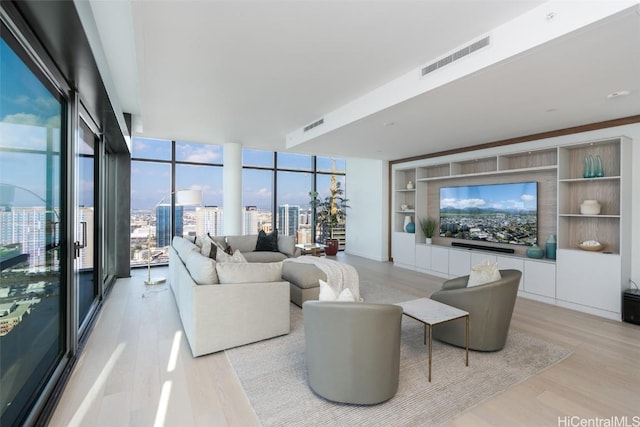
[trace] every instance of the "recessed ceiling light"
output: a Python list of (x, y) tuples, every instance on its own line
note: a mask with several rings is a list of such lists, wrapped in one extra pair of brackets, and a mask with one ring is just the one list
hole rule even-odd
[(396, 124), (392, 121), (388, 122), (383, 123), (383, 126), (387, 127), (395, 125)]
[(607, 94), (607, 98), (611, 99), (619, 97), (626, 96), (630, 94), (630, 91), (626, 90), (621, 90), (623, 91), (617, 91), (613, 92), (608, 95)]
[(549, 113), (557, 111), (557, 108), (550, 108), (545, 111)]

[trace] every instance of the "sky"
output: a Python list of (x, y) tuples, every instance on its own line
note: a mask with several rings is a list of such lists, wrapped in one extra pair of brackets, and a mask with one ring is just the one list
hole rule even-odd
[[(60, 140), (61, 104), (26, 66), (7, 44), (4, 40), (0, 40), (0, 148), (8, 148), (22, 150), (37, 150), (38, 153), (28, 154), (21, 152), (2, 152), (0, 159), (0, 183), (12, 189), (12, 203), (16, 206), (43, 206), (48, 187), (53, 189), (54, 198), (53, 205), (59, 207), (60, 179), (59, 160)], [(43, 153), (47, 152), (47, 137), (51, 143), (49, 153), (53, 155), (51, 180), (47, 182), (47, 156)]]
[(522, 209), (533, 210), (537, 210), (537, 182), (482, 185), (451, 187), (442, 187), (440, 190), (440, 208), (451, 207), (463, 209), (468, 208)]
[[(312, 188), (312, 156), (289, 153), (278, 153), (278, 168), (292, 169), (293, 171), (277, 171), (278, 195), (277, 205), (287, 204), (305, 207), (309, 205), (309, 192)], [(132, 209), (151, 209), (164, 198), (168, 200), (171, 176), (171, 165), (156, 162), (132, 161)], [(176, 164), (176, 189), (201, 189), (203, 193), (203, 204), (209, 206), (223, 206), (223, 197), (222, 168), (218, 166)], [(242, 204), (246, 206), (252, 205), (264, 210), (270, 210), (273, 190), (273, 174), (271, 170), (243, 169)], [(176, 161), (222, 164), (222, 146), (176, 141)], [(171, 160), (171, 141), (143, 138), (134, 138), (132, 142), (132, 158), (167, 160)], [(248, 166), (273, 168), (273, 151), (243, 149), (243, 165)], [(330, 175), (318, 175), (318, 187), (324, 195), (330, 187)], [(318, 170), (329, 171), (332, 167), (332, 158), (318, 157)], [(336, 159), (336, 169), (344, 171), (346, 162), (342, 159)], [(338, 177), (342, 182), (344, 188), (344, 177)]]

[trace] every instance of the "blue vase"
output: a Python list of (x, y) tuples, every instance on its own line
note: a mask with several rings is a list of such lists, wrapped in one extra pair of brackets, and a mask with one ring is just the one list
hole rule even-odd
[(594, 157), (591, 155), (587, 155), (589, 156), (585, 156), (584, 163), (583, 177), (586, 178), (592, 178), (596, 176), (596, 167)]
[(604, 173), (602, 161), (600, 155), (597, 155), (595, 161), (595, 171), (594, 176), (599, 177), (603, 177)]
[(411, 222), (407, 224), (406, 228), (406, 232), (409, 233), (415, 233), (415, 223), (413, 222)]
[(534, 244), (533, 246), (529, 247), (526, 251), (526, 255), (531, 258), (539, 259), (543, 258), (544, 254), (544, 251), (538, 246)]
[(546, 257), (549, 259), (556, 259), (556, 252), (557, 244), (555, 235), (551, 234), (548, 239), (545, 245), (546, 249)]

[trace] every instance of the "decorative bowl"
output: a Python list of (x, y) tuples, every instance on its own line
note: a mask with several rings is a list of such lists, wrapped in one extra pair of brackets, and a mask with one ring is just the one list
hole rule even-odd
[(606, 246), (596, 241), (590, 240), (592, 241), (587, 241), (579, 243), (578, 246), (581, 249), (587, 251), (595, 251), (593, 252), (602, 251), (605, 247)]

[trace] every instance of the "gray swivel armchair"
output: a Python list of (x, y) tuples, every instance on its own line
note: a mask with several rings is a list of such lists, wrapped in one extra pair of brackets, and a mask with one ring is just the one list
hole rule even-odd
[(391, 304), (309, 301), (302, 303), (306, 340), (306, 362), (309, 385), (316, 394), (331, 401), (353, 404), (375, 404), (383, 402), (393, 397), (398, 389), (402, 308)]
[[(500, 270), (501, 276), (500, 280), (468, 288), (466, 287), (469, 276), (463, 276), (446, 281), (440, 290), (431, 295), (432, 299), (469, 312), (469, 349), (484, 351), (494, 351), (501, 350), (505, 345), (522, 272), (518, 270)], [(460, 347), (465, 347), (465, 321), (454, 321), (434, 326), (433, 337), (441, 341)]]

